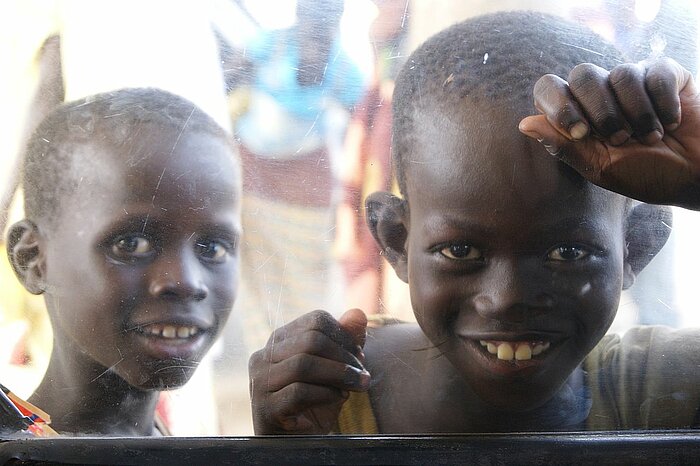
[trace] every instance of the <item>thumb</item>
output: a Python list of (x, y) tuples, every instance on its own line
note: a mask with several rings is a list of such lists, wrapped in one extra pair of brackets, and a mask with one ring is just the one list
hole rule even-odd
[(343, 330), (350, 334), (355, 344), (361, 347), (364, 347), (366, 336), (366, 330), (368, 321), (364, 312), (359, 309), (355, 308), (347, 311), (338, 319), (340, 325)]
[(556, 156), (560, 156), (561, 151), (570, 141), (552, 126), (544, 115), (527, 116), (519, 122), (519, 130), (528, 137), (535, 139), (542, 144), (545, 149), (552, 155)]
[(591, 137), (587, 137), (577, 141), (571, 141), (565, 137), (550, 124), (544, 115), (527, 116), (519, 122), (519, 130), (528, 137), (535, 139), (545, 148), (547, 152), (571, 167), (587, 180), (600, 185), (602, 164), (607, 150), (604, 144)]

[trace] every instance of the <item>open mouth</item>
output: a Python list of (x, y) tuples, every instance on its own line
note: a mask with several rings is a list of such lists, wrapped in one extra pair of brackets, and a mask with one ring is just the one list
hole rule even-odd
[(159, 322), (140, 325), (132, 327), (132, 335), (136, 336), (140, 350), (156, 359), (167, 360), (175, 358), (188, 360), (199, 358), (211, 342), (212, 328), (199, 325), (194, 321), (182, 322), (174, 322)]
[(137, 331), (147, 336), (164, 338), (165, 339), (188, 339), (198, 334), (204, 330), (196, 326), (191, 326), (167, 324), (151, 324), (137, 328)]
[(508, 341), (486, 340), (479, 340), (480, 345), (485, 349), (488, 354), (496, 357), (497, 359), (507, 361), (524, 361), (533, 359), (545, 353), (550, 349), (551, 345), (549, 341), (540, 340), (532, 341)]

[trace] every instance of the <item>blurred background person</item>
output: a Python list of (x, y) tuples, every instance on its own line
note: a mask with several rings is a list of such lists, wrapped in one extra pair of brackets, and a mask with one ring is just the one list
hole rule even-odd
[(269, 29), (254, 25), (252, 33), (242, 44), (230, 43), (234, 57), (227, 66), (235, 135), (240, 144), (244, 174), (243, 227), (245, 234), (241, 246), (242, 282), (236, 310), (242, 321), (244, 339), (249, 353), (262, 347), (273, 329), (312, 309), (320, 308), (335, 310), (341, 291), (331, 256), (334, 210), (338, 184), (337, 174), (348, 117), (365, 92), (369, 78), (366, 70), (349, 54), (341, 40), (340, 28), (345, 6), (343, 0), (297, 0), (295, 10), (295, 22), (287, 28)]
[(393, 272), (385, 270), (386, 263), (382, 258), (366, 223), (364, 205), (366, 196), (372, 192), (392, 190), (392, 178), (390, 161), (392, 96), (396, 74), (404, 62), (405, 41), (408, 29), (409, 3), (405, 0), (375, 0), (377, 14), (370, 27), (370, 40), (374, 49), (375, 67), (371, 84), (352, 116), (346, 136), (340, 176), (342, 191), (336, 213), (336, 222), (334, 255), (341, 264), (345, 286), (344, 308), (359, 308), (369, 315), (386, 312), (383, 297), (385, 280), (392, 278)]

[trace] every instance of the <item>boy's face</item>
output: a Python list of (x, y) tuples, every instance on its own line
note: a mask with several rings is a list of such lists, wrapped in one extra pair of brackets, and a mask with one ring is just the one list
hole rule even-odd
[(484, 109), (474, 116), (423, 111), (416, 126), (422, 129), (406, 162), (407, 192), (410, 207), (406, 248), (408, 282), (416, 318), (431, 342), (443, 352), (483, 400), (496, 407), (512, 410), (526, 410), (539, 406), (549, 399), (605, 333), (614, 317), (621, 292), (626, 251), (623, 219), (625, 210), (622, 198), (565, 175), (558, 163), (537, 144), (518, 133), (516, 119), (496, 110)]
[(52, 318), (58, 351), (79, 351), (135, 386), (143, 388), (162, 388), (182, 385), (187, 381), (220, 332), (227, 319), (236, 295), (238, 266), (237, 244), (240, 233), (240, 194), (236, 175), (238, 169), (230, 148), (221, 139), (199, 132), (164, 130), (146, 124), (137, 138), (118, 150), (98, 142), (79, 147), (83, 160), (95, 160), (79, 175), (81, 182), (74, 194), (66, 197), (53, 231), (46, 232), (46, 299)]

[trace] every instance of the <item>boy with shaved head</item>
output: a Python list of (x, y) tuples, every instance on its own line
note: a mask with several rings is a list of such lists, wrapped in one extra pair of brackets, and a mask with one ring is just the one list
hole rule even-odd
[(250, 359), (254, 423), (258, 433), (330, 433), (492, 432), (693, 427), (700, 423), (699, 331), (651, 327), (634, 328), (622, 336), (606, 335), (615, 315), (621, 294), (666, 242), (671, 221), (669, 208), (631, 199), (700, 208), (700, 152), (697, 148), (700, 102), (689, 73), (670, 60), (629, 66), (612, 46), (583, 27), (547, 15), (517, 12), (479, 17), (454, 26), (429, 39), (409, 59), (398, 77), (394, 97), (393, 164), (402, 196), (376, 192), (367, 201), (367, 220), (377, 242), (399, 277), (408, 283), (417, 324), (386, 322), (365, 332), (366, 318), (356, 309), (336, 320), (317, 310), (274, 332), (267, 346)]

